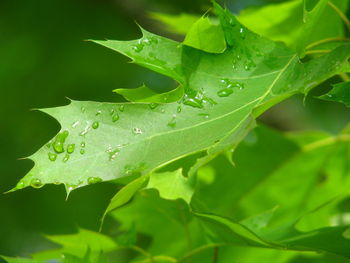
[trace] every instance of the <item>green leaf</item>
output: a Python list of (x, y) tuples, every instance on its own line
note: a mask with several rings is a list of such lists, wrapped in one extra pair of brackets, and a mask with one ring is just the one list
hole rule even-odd
[(184, 13), (177, 15), (159, 13), (155, 12), (150, 12), (149, 15), (150, 17), (158, 22), (162, 22), (161, 23), (165, 29), (166, 30), (172, 33), (183, 35), (185, 35), (191, 27), (191, 26), (197, 22), (200, 17), (200, 16), (194, 14), (190, 14)]
[[(131, 102), (140, 102), (161, 103), (168, 103), (177, 101), (182, 98), (183, 94), (183, 87), (181, 86), (171, 91), (164, 93), (160, 94), (149, 88), (145, 85), (135, 89), (116, 89), (113, 91), (121, 95), (126, 99)], [(153, 105), (154, 108), (158, 105)]]
[(249, 246), (257, 246), (274, 248), (279, 249), (287, 249), (305, 251), (317, 251), (328, 252), (338, 254), (343, 256), (350, 257), (350, 253), (348, 249), (350, 241), (343, 236), (344, 231), (346, 231), (347, 227), (330, 227), (308, 232), (300, 232), (295, 230), (292, 225), (277, 229), (279, 235), (279, 239), (269, 239), (269, 234), (257, 235), (247, 228), (226, 218), (210, 214), (195, 213), (203, 220), (209, 229), (211, 237), (215, 243), (228, 243), (234, 245), (244, 242)]
[(191, 27), (186, 35), (185, 39), (182, 44), (207, 52), (212, 53), (223, 53), (226, 48), (226, 43), (225, 39), (224, 34), (220, 25), (213, 25), (208, 17), (202, 17), (196, 21)]
[(128, 231), (134, 226), (140, 236), (147, 236), (151, 242), (147, 244), (139, 244), (142, 248), (147, 250), (152, 256), (163, 255), (180, 258), (187, 252), (205, 243), (205, 239), (203, 231), (198, 221), (193, 221), (193, 217), (190, 212), (187, 204), (182, 200), (166, 200), (159, 197), (157, 191), (150, 189), (146, 189), (139, 192), (131, 202), (110, 214), (121, 224), (120, 230)]
[(350, 54), (350, 45), (343, 45), (330, 53), (302, 64), (295, 53), (284, 46), (254, 34), (238, 22), (230, 12), (215, 5), (228, 46), (223, 54), (211, 54), (182, 45), (177, 42), (143, 31), (142, 39), (130, 41), (98, 41), (98, 43), (115, 50), (132, 58), (134, 62), (173, 78), (184, 88), (185, 94), (181, 100), (177, 102), (162, 104), (155, 108), (152, 103), (109, 103), (72, 101), (68, 106), (41, 110), (56, 118), (61, 123), (61, 131), (49, 144), (30, 157), (36, 165), (17, 185), (16, 190), (29, 186), (38, 187), (51, 183), (63, 183), (69, 191), (85, 185), (132, 175), (145, 175), (175, 161), (199, 152), (208, 155), (208, 159), (238, 144), (243, 133), (241, 129), (251, 127), (252, 113), (256, 116), (283, 99), (299, 92), (306, 93), (315, 86), (338, 73), (349, 70), (348, 58)]
[(302, 19), (303, 13), (301, 0), (295, 1), (287, 1), (280, 3), (270, 4), (259, 7), (250, 7), (241, 11), (238, 16), (239, 21), (249, 28), (251, 30), (270, 39), (283, 42), (289, 46), (295, 47), (296, 42), (302, 31)]
[(104, 216), (105, 217), (107, 213), (122, 206), (131, 200), (131, 199), (135, 194), (135, 193), (141, 189), (142, 189), (149, 177), (150, 176), (141, 176), (128, 184), (125, 186), (119, 191), (117, 193), (111, 200), (107, 208), (106, 209)]
[(350, 82), (344, 82), (333, 85), (333, 89), (326, 94), (325, 94), (319, 97), (318, 98), (329, 101), (339, 102), (344, 104), (348, 107), (350, 107)]
[(150, 177), (150, 179), (148, 183), (147, 188), (153, 188), (158, 190), (160, 197), (170, 200), (182, 199), (189, 203), (190, 203), (193, 193), (193, 188), (191, 185), (190, 179), (183, 176), (182, 169), (177, 170), (169, 172), (157, 173), (153, 173)]
[[(338, 203), (342, 200), (348, 200), (348, 190), (350, 185), (348, 163), (349, 137), (344, 137), (344, 133), (336, 136), (332, 136), (317, 132), (298, 133), (287, 137), (263, 127), (259, 127), (234, 151), (235, 167), (231, 166), (222, 156), (210, 164), (214, 169), (208, 171), (213, 174), (214, 182), (199, 185), (192, 202), (195, 211), (207, 211), (198, 214), (204, 221), (208, 228), (208, 235), (212, 238), (211, 242), (219, 244), (226, 243), (237, 245), (242, 242), (250, 246), (265, 246), (295, 250), (316, 251), (330, 252), (349, 257), (348, 249), (349, 243), (344, 238), (344, 233), (349, 225), (348, 221), (335, 224), (334, 215), (339, 214)], [(242, 231), (241, 227), (248, 228), (248, 232), (257, 236), (258, 240)], [(277, 206), (278, 209), (268, 210)], [(199, 171), (204, 172), (204, 168)]]
[(117, 244), (110, 238), (102, 234), (87, 230), (83, 229), (79, 229), (79, 232), (75, 234), (59, 235), (54, 235), (46, 236), (46, 238), (62, 247), (58, 249), (45, 251), (34, 254), (33, 258), (39, 261), (42, 261), (50, 259), (60, 259), (62, 254), (68, 254), (80, 258), (84, 258), (88, 254), (91, 261), (95, 262), (100, 256), (102, 252), (109, 252), (118, 248)]
[[(312, 0), (304, 0), (303, 3), (303, 23), (302, 32), (298, 40), (298, 45), (297, 43), (298, 50), (301, 55), (304, 55), (304, 52), (307, 45), (316, 41), (323, 39), (338, 37), (344, 36), (344, 32), (343, 23), (341, 19), (337, 13), (328, 5), (329, 0), (320, 0), (316, 2)], [(337, 6), (340, 10), (345, 11), (348, 5), (348, 1), (336, 0), (331, 2)]]

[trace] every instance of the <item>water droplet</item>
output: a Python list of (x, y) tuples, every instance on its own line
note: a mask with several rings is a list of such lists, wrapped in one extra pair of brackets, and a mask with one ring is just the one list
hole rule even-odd
[(119, 116), (120, 115), (116, 114), (112, 116), (112, 122), (115, 122), (119, 120)]
[(34, 177), (31, 181), (30, 185), (34, 188), (41, 188), (43, 185), (40, 179), (35, 178)]
[(234, 27), (236, 25), (235, 21), (231, 16), (229, 19), (229, 24)]
[(101, 114), (103, 112), (100, 110), (98, 110), (95, 115), (97, 116)]
[(158, 39), (154, 37), (153, 37), (151, 38), (150, 39), (151, 43), (157, 44), (158, 43)]
[(48, 155), (49, 160), (51, 161), (55, 161), (57, 159), (57, 155), (58, 154), (54, 153), (49, 152)]
[(83, 150), (82, 148), (80, 151), (80, 154), (84, 154), (85, 152), (84, 148)]
[(239, 82), (232, 81), (228, 79), (222, 79), (221, 81), (225, 86), (226, 88), (230, 88), (242, 90), (244, 89), (244, 84)]
[(167, 125), (172, 128), (175, 128), (176, 124), (176, 117), (177, 116), (173, 117)]
[(235, 69), (237, 68), (237, 61), (235, 60), (233, 60), (232, 68)]
[(81, 142), (80, 146), (84, 148), (86, 145), (86, 143), (85, 142)]
[(23, 189), (25, 186), (25, 184), (23, 180), (21, 180), (17, 183), (16, 188), (19, 189)]
[(131, 165), (126, 165), (124, 168), (124, 173), (127, 175), (132, 175), (134, 172), (135, 168)]
[(76, 122), (72, 123), (71, 127), (74, 128), (78, 126), (80, 122), (78, 121), (74, 121)]
[(100, 122), (97, 121), (93, 122), (92, 127), (93, 129), (97, 129), (99, 127), (99, 123)]
[(69, 153), (73, 153), (75, 148), (75, 144), (69, 144), (67, 147), (67, 152)]
[(66, 186), (66, 189), (68, 193), (69, 193), (78, 187), (75, 185), (69, 184), (64, 185)]
[(177, 108), (177, 112), (180, 113), (182, 110), (181, 106), (178, 106)]
[(110, 110), (110, 115), (113, 115), (115, 112), (115, 110), (113, 109)]
[(63, 162), (67, 162), (69, 160), (70, 156), (69, 154), (66, 154), (63, 159)]
[(217, 92), (217, 95), (220, 97), (227, 97), (233, 93), (233, 89), (229, 88), (225, 88), (220, 90)]
[(143, 131), (139, 128), (135, 128), (137, 127), (133, 128), (133, 134), (138, 135), (143, 133)]
[(161, 109), (161, 113), (165, 113), (165, 109)]
[(150, 103), (149, 105), (150, 109), (154, 109), (159, 105), (156, 103)]
[(248, 71), (252, 68), (256, 67), (256, 64), (253, 62), (255, 61), (249, 60), (244, 64), (244, 68), (247, 72)]
[(145, 38), (141, 40), (141, 44), (142, 43), (146, 45), (150, 45), (151, 43), (150, 39), (146, 38)]
[(85, 110), (85, 107), (82, 106), (81, 109), (81, 110), (84, 114)]
[(123, 112), (125, 108), (125, 105), (120, 105), (119, 107), (119, 111)]
[(58, 153), (60, 153), (64, 152), (64, 143), (69, 134), (69, 133), (67, 130), (62, 132), (57, 135), (54, 142), (53, 141), (53, 146), (54, 150)]
[(84, 136), (89, 132), (90, 128), (91, 127), (87, 125), (84, 130), (79, 133), (80, 136)]
[(115, 160), (115, 159), (119, 153), (120, 151), (120, 149), (118, 148), (113, 150), (112, 149), (108, 152), (109, 154), (109, 160), (111, 161)]
[(186, 94), (185, 95), (183, 100), (183, 104), (193, 107), (198, 108), (203, 108), (203, 103), (202, 99), (195, 97), (191, 97)]
[(88, 180), (88, 184), (91, 184), (89, 185), (94, 184), (95, 184), (103, 181), (102, 180), (102, 179), (98, 177), (89, 177)]
[(240, 35), (242, 39), (245, 39), (246, 37), (246, 31), (242, 26), (239, 30)]
[(134, 51), (138, 53), (142, 51), (144, 46), (142, 43), (138, 43), (134, 45), (133, 44), (132, 48)]
[(202, 116), (206, 119), (210, 118), (209, 117), (209, 114), (205, 113), (201, 113), (197, 115)]
[(46, 146), (49, 150), (52, 144), (51, 140), (50, 142), (46, 144)]

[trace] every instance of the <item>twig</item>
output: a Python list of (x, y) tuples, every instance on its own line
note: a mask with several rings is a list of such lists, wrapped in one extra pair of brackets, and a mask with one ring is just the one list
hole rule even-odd
[(328, 5), (338, 14), (345, 24), (348, 30), (349, 32), (350, 30), (350, 22), (346, 15), (333, 3), (330, 1), (328, 1)]
[(314, 43), (309, 44), (306, 48), (307, 49), (311, 49), (315, 47), (326, 43), (337, 42), (350, 42), (350, 38), (342, 37), (336, 37), (332, 38), (328, 38), (313, 42)]
[(310, 50), (305, 52), (306, 55), (317, 54), (323, 54), (331, 52), (331, 50), (325, 49), (324, 50), (320, 49), (321, 50)]
[(214, 248), (213, 263), (218, 263), (219, 255), (219, 247), (214, 247)]

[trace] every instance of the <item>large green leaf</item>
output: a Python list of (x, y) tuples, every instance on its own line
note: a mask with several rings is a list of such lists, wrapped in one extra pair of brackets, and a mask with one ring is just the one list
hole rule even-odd
[(339, 83), (333, 86), (332, 90), (328, 92), (328, 93), (321, 96), (319, 98), (324, 100), (338, 102), (345, 104), (348, 107), (350, 107), (350, 82), (342, 82), (344, 83)]
[(237, 144), (237, 136), (242, 134), (240, 129), (252, 120), (251, 115), (257, 116), (278, 102), (298, 92), (306, 93), (321, 82), (340, 72), (349, 71), (350, 45), (343, 45), (328, 54), (302, 64), (295, 53), (284, 46), (254, 34), (238, 22), (231, 13), (215, 4), (228, 47), (223, 54), (210, 54), (144, 31), (142, 39), (130, 41), (98, 41), (98, 43), (120, 52), (131, 58), (136, 63), (175, 79), (184, 87), (185, 94), (180, 101), (166, 104), (142, 103), (109, 103), (72, 101), (66, 106), (41, 110), (57, 119), (61, 125), (61, 131), (53, 140), (29, 158), (35, 162), (35, 166), (17, 185), (16, 190), (29, 186), (40, 187), (47, 183), (65, 184), (68, 191), (89, 184), (127, 176), (147, 174), (174, 161), (199, 152), (213, 156)]
[(211, 53), (220, 53), (224, 52), (226, 48), (226, 44), (223, 31), (220, 25), (216, 25), (212, 24), (212, 23), (208, 17), (202, 17), (196, 22), (192, 25), (183, 42), (184, 46), (185, 45), (196, 48), (203, 51)]

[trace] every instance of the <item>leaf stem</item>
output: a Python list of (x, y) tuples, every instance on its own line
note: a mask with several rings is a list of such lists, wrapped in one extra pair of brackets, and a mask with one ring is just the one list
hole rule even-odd
[(349, 82), (350, 81), (350, 77), (345, 73), (342, 73), (338, 74), (341, 79), (345, 82)]
[(320, 49), (318, 50), (310, 50), (305, 52), (306, 55), (317, 54), (323, 54), (331, 52), (331, 50), (326, 49), (322, 50), (324, 49)]
[(346, 15), (333, 3), (330, 1), (328, 1), (328, 5), (336, 12), (343, 21), (345, 24), (348, 30), (349, 32), (350, 30), (350, 22)]
[(188, 253), (178, 260), (178, 263), (182, 262), (186, 260), (194, 255), (199, 253), (205, 250), (212, 248), (216, 248), (224, 246), (228, 246), (230, 244), (220, 243), (215, 243), (211, 244), (207, 244), (197, 248), (189, 252)]
[(214, 248), (213, 263), (218, 263), (219, 255), (219, 247), (215, 246), (217, 247), (214, 247)]
[(318, 46), (326, 43), (337, 42), (350, 42), (350, 38), (342, 37), (336, 37), (332, 38), (328, 38), (316, 41), (310, 44), (305, 48), (308, 49), (306, 50), (311, 49)]
[(177, 259), (172, 257), (167, 256), (163, 256), (161, 255), (159, 256), (154, 256), (151, 260), (151, 258), (144, 259), (146, 260), (138, 261), (140, 263), (159, 262), (157, 261), (165, 262), (178, 263)]
[(350, 140), (350, 134), (343, 134), (335, 137), (331, 137), (319, 140), (306, 145), (303, 148), (304, 151), (311, 151), (321, 147), (327, 146), (333, 144), (337, 142), (349, 142)]

